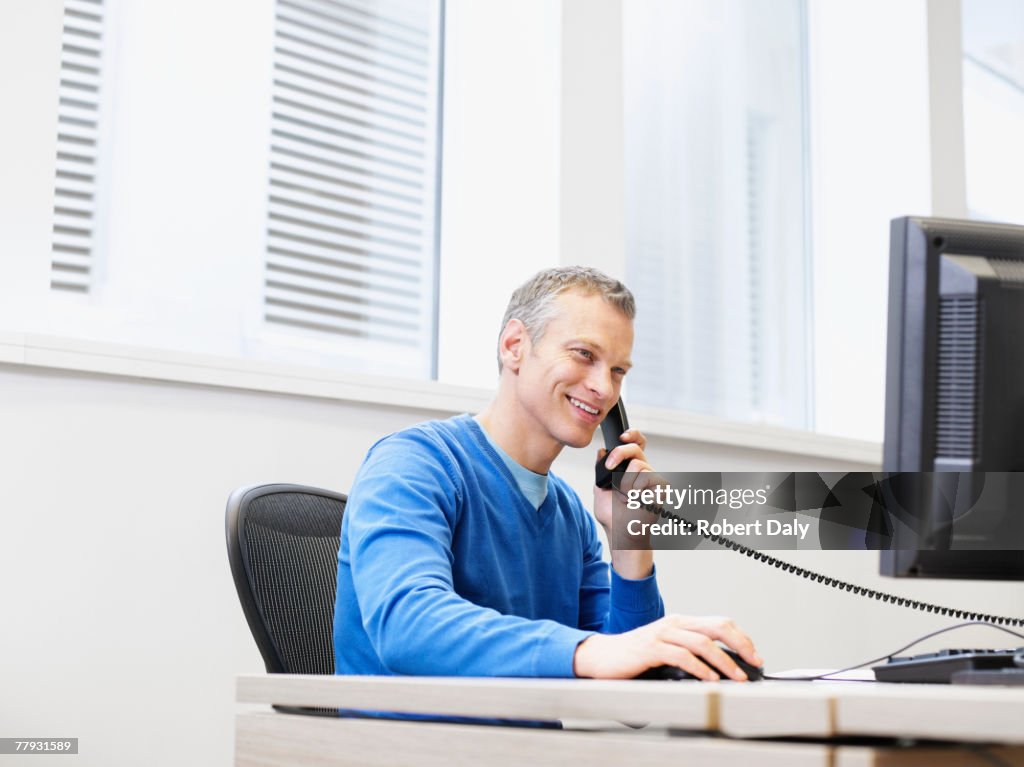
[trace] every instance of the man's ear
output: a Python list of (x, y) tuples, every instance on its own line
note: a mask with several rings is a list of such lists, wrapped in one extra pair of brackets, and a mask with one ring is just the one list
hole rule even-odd
[(499, 338), (499, 352), (503, 369), (507, 369), (514, 373), (518, 373), (522, 360), (529, 348), (529, 337), (521, 320), (513, 318), (508, 321)]

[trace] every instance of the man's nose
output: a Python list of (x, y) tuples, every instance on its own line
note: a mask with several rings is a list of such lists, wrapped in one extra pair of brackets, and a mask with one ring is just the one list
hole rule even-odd
[(609, 399), (614, 396), (614, 380), (610, 369), (603, 366), (596, 366), (591, 372), (587, 381), (587, 386), (593, 393), (595, 397), (603, 401)]

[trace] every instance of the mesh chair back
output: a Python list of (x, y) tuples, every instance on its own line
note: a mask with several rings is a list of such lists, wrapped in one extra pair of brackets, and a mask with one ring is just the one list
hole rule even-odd
[(229, 497), (226, 515), (227, 546), (233, 578), (248, 623), (269, 673), (334, 674), (332, 633), (341, 524), (346, 500), (345, 495), (311, 487), (283, 484), (269, 484), (240, 488)]

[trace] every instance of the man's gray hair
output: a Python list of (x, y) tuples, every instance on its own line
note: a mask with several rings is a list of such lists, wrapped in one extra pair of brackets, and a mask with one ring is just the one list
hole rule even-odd
[[(624, 284), (594, 268), (579, 266), (568, 266), (542, 270), (516, 289), (511, 297), (499, 330), (499, 337), (511, 319), (517, 319), (522, 322), (533, 344), (539, 342), (557, 309), (554, 302), (558, 295), (569, 290), (575, 290), (587, 295), (600, 295), (603, 299), (617, 308), (630, 320), (635, 319), (636, 307), (634, 296)], [(499, 372), (503, 369), (499, 349), (498, 358)]]

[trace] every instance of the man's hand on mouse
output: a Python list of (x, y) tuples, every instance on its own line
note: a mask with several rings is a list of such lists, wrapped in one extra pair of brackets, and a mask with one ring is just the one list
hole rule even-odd
[(718, 640), (734, 650), (749, 664), (760, 667), (763, 663), (750, 638), (730, 619), (718, 616), (697, 617), (670, 615), (647, 625), (622, 634), (594, 634), (578, 645), (574, 657), (574, 674), (578, 677), (617, 679), (632, 678), (650, 668), (661, 665), (676, 666), (704, 681), (715, 681), (721, 677), (714, 669), (719, 669), (730, 678), (739, 681), (746, 680), (746, 675), (714, 640)]

